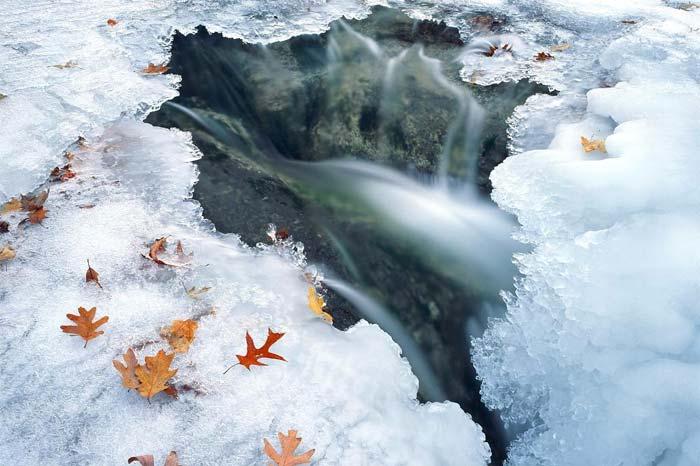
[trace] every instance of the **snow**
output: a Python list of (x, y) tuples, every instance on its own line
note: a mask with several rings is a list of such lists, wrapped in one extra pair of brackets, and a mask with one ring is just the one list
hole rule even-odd
[[(18, 227), (19, 215), (11, 216), (12, 230), (0, 238), (17, 249), (17, 258), (0, 269), (1, 384), (0, 397), (0, 465), (121, 464), (134, 454), (153, 453), (157, 459), (176, 449), (184, 465), (264, 464), (263, 438), (274, 439), (277, 432), (295, 428), (303, 438), (302, 449), (315, 448), (314, 462), (330, 465), (362, 464), (485, 465), (491, 455), (480, 427), (453, 402), (420, 404), (416, 399), (418, 383), (399, 347), (377, 326), (362, 322), (342, 333), (315, 317), (308, 308), (302, 247), (245, 247), (236, 236), (219, 234), (201, 215), (200, 206), (190, 198), (199, 154), (186, 133), (154, 128), (140, 121), (150, 111), (176, 94), (177, 76), (145, 76), (138, 71), (150, 63), (166, 62), (170, 35), (176, 28), (189, 33), (198, 23), (231, 36), (264, 41), (283, 39), (294, 34), (323, 31), (332, 19), (368, 13), (365, 4), (310, 1), (266, 2), (42, 2), (2, 4), (0, 60), (0, 119), (0, 202), (40, 187), (67, 148), (75, 154), (76, 179), (52, 185), (44, 224)], [(174, 319), (200, 318), (197, 338), (187, 354), (175, 356), (176, 385), (193, 387), (176, 401), (159, 394), (150, 402), (123, 388), (111, 362), (133, 346), (139, 359), (167, 348), (157, 333)], [(269, 328), (286, 334), (274, 348), (288, 360), (248, 371), (240, 366), (222, 374), (244, 350), (246, 330), (260, 343)], [(109, 315), (104, 334), (84, 345), (58, 329), (79, 306), (98, 307), (98, 316)], [(174, 270), (156, 265), (142, 257), (150, 242), (164, 234), (181, 241), (194, 258), (192, 266)], [(202, 300), (194, 301), (185, 294), (183, 285), (214, 287)], [(99, 273), (104, 290), (85, 282), (86, 258)], [(87, 148), (72, 144), (80, 134), (87, 138)], [(114, 28), (105, 23), (109, 17), (119, 21)], [(55, 68), (72, 60), (77, 66)]]
[[(533, 246), (533, 252), (515, 257), (522, 275), (516, 282), (516, 293), (505, 296), (508, 308), (505, 318), (492, 321), (483, 338), (475, 340), (475, 365), (483, 381), (482, 394), (488, 405), (499, 410), (507, 421), (529, 427), (511, 446), (509, 465), (695, 465), (700, 457), (700, 399), (697, 388), (700, 375), (698, 251), (696, 247), (700, 226), (696, 213), (700, 199), (697, 180), (700, 141), (698, 52), (700, 15), (655, 2), (591, 2), (583, 6), (567, 2), (537, 2), (545, 20), (584, 31), (604, 22), (597, 16), (638, 19), (639, 24), (624, 32), (599, 32), (608, 44), (597, 52), (600, 82), (611, 83), (613, 87), (596, 86), (586, 94), (585, 112), (575, 101), (588, 87), (569, 88), (558, 97), (532, 98), (511, 118), (511, 145), (517, 151), (491, 174), (497, 204), (516, 215), (522, 226), (517, 237)], [(578, 141), (580, 136), (605, 140), (608, 153), (584, 153)], [(538, 133), (549, 116), (551, 142)]]

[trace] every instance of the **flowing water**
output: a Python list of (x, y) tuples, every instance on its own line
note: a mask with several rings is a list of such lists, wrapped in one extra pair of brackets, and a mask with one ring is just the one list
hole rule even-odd
[(510, 260), (517, 247), (511, 238), (514, 222), (488, 200), (488, 172), (506, 156), (505, 117), (529, 95), (546, 90), (526, 81), (482, 88), (461, 82), (457, 60), (465, 49), (457, 32), (443, 24), (413, 20), (393, 10), (378, 8), (366, 21), (335, 21), (328, 33), (262, 46), (224, 38), (201, 29), (194, 36), (175, 35), (171, 68), (183, 77), (181, 95), (148, 118), (151, 123), (190, 130), (204, 157), (199, 163), (201, 174), (195, 195), (219, 230), (236, 232), (248, 243), (264, 241), (268, 223), (287, 229), (294, 239), (303, 243), (310, 270), (326, 287), (327, 300), (336, 325), (343, 328), (362, 318), (378, 324), (396, 340), (420, 381), (420, 393), (425, 400), (457, 400), (483, 427), (494, 453), (494, 465), (503, 460), (507, 437), (497, 417), (481, 404), (475, 372), (469, 361), (469, 337), (480, 335), (489, 317), (503, 312), (499, 291), (511, 287), (515, 270)]

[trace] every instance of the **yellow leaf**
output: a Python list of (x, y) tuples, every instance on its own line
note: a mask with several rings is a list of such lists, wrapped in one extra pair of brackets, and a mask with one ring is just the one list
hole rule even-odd
[(145, 356), (145, 365), (136, 366), (135, 373), (140, 383), (138, 390), (140, 395), (149, 399), (158, 393), (166, 390), (170, 387), (165, 383), (177, 373), (177, 369), (170, 369), (170, 365), (174, 357), (174, 353), (170, 354), (166, 354), (162, 349), (154, 356)]
[(1, 248), (0, 249), (0, 263), (3, 262), (9, 261), (15, 258), (16, 257), (16, 253), (14, 249), (9, 245), (6, 245)]
[(333, 320), (331, 315), (323, 310), (326, 304), (322, 296), (318, 294), (313, 286), (308, 287), (308, 305), (311, 311), (328, 322), (332, 324)]
[(4, 204), (0, 210), (0, 213), (4, 214), (6, 213), (20, 211), (22, 210), (22, 204), (20, 199), (16, 198), (13, 198)]
[(581, 137), (581, 144), (585, 152), (588, 153), (595, 151), (598, 151), (603, 153), (607, 153), (605, 144), (604, 140), (596, 140), (592, 139), (590, 140), (582, 136)]
[(193, 320), (174, 320), (169, 328), (167, 327), (162, 330), (161, 334), (168, 342), (174, 351), (178, 353), (182, 353), (187, 352), (190, 346), (193, 342), (195, 338), (195, 333), (199, 323)]

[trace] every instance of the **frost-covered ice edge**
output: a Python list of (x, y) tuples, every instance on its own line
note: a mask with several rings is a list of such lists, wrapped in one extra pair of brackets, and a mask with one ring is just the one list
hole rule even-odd
[[(47, 204), (49, 219), (12, 240), (19, 253), (0, 280), (2, 314), (0, 464), (115, 464), (136, 453), (152, 452), (160, 458), (174, 448), (186, 464), (262, 464), (261, 439), (295, 427), (323, 464), (485, 464), (489, 455), (480, 430), (455, 404), (416, 404), (416, 381), (395, 345), (378, 328), (363, 323), (343, 334), (310, 317), (305, 304), (305, 287), (295, 262), (270, 251), (246, 250), (234, 236), (216, 233), (190, 198), (197, 154), (186, 133), (152, 128), (139, 120), (176, 92), (176, 76), (144, 77), (137, 72), (149, 62), (166, 62), (172, 30), (191, 31), (198, 23), (230, 36), (259, 41), (279, 40), (303, 32), (318, 32), (339, 15), (366, 15), (368, 4), (357, 2), (288, 1), (36, 2), (5, 1), (0, 19), (0, 92), (9, 96), (0, 101), (0, 202), (39, 185), (79, 133), (88, 136), (93, 152), (78, 155), (78, 180), (54, 189)], [(393, 2), (415, 16), (445, 18), (470, 38), (467, 12), (499, 12), (510, 19), (505, 32), (519, 35), (528, 48), (494, 67), (484, 61), (486, 82), (530, 76), (562, 91), (557, 97), (534, 96), (512, 117), (512, 149), (519, 153), (493, 172), (494, 198), (502, 207), (515, 213), (523, 226), (520, 237), (534, 245), (534, 252), (517, 258), (523, 275), (515, 296), (507, 297), (508, 316), (494, 323), (474, 347), (485, 400), (512, 422), (534, 424), (512, 447), (511, 464), (584, 465), (691, 465), (700, 459), (698, 296), (697, 209), (700, 198), (696, 186), (698, 134), (700, 12), (678, 9), (685, 2), (637, 1), (486, 0), (468, 3), (447, 0), (433, 5)], [(216, 317), (205, 317), (190, 353), (178, 363), (180, 381), (197, 385), (204, 394), (148, 403), (121, 388), (110, 361), (132, 343), (156, 337), (159, 328), (172, 320), (202, 312), (202, 306), (217, 306)], [(243, 349), (241, 334), (248, 328), (258, 340), (269, 326), (288, 333), (277, 345), (290, 362), (224, 379), (220, 367)], [(157, 269), (138, 256), (147, 242), (164, 233), (182, 239), (195, 254), (196, 266), (180, 273)], [(104, 335), (86, 348), (57, 330), (79, 305), (94, 305), (111, 316)], [(608, 157), (583, 156), (577, 141), (581, 135), (607, 138)], [(573, 47), (546, 64), (530, 64), (532, 50), (566, 41)], [(183, 293), (180, 279), (189, 284), (216, 286), (206, 302), (194, 306)], [(81, 282), (87, 256), (102, 275), (105, 293)], [(78, 67), (52, 68), (71, 59)], [(107, 17), (121, 21), (114, 29), (106, 25)]]
[[(199, 156), (187, 133), (151, 127), (140, 121), (148, 112), (176, 94), (177, 76), (144, 76), (138, 72), (149, 63), (167, 62), (170, 37), (175, 28), (186, 32), (201, 24), (252, 40), (273, 40), (304, 32), (319, 32), (340, 15), (367, 14), (368, 6), (350, 2), (337, 6), (320, 2), (33, 2), (6, 1), (1, 5), (0, 92), (8, 97), (0, 100), (0, 202), (34, 189), (45, 181), (52, 166), (63, 165), (63, 153), (80, 134), (87, 138), (87, 147), (72, 147), (77, 178), (52, 186), (45, 223), (15, 230), (0, 239), (15, 246), (17, 258), (0, 271), (0, 372), (0, 465), (111, 465), (125, 463), (130, 456), (150, 452), (159, 460), (175, 449), (184, 465), (268, 464), (262, 452), (263, 438), (274, 439), (277, 431), (299, 430), (303, 449), (315, 448), (314, 462), (331, 465), (366, 464), (483, 465), (490, 454), (481, 429), (455, 403), (417, 403), (417, 381), (395, 343), (376, 326), (362, 322), (342, 333), (316, 318), (307, 308), (306, 285), (302, 273), (303, 257), (275, 247), (250, 249), (234, 235), (221, 235), (202, 217), (200, 205), (190, 199), (197, 174), (193, 161)], [(166, 346), (158, 337), (159, 329), (174, 320), (202, 315), (194, 346), (175, 361), (177, 384), (189, 387), (176, 401), (158, 396), (150, 403), (123, 388), (111, 361), (134, 345), (140, 358)], [(248, 372), (240, 366), (222, 374), (244, 350), (246, 329), (260, 342), (269, 328), (287, 335), (274, 346), (287, 360)], [(141, 257), (148, 243), (165, 234), (180, 240), (194, 255), (194, 264), (184, 270), (162, 269)], [(108, 314), (105, 334), (84, 347), (79, 340), (61, 333), (59, 328), (79, 306), (97, 307), (99, 315)], [(215, 287), (202, 301), (192, 301), (182, 285)], [(104, 291), (84, 280), (87, 257), (99, 272)], [(119, 21), (115, 28), (105, 24), (109, 17)], [(75, 66), (55, 68), (71, 61)]]

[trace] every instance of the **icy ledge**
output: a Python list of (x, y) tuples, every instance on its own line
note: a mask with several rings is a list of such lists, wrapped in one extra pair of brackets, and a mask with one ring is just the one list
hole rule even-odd
[[(251, 251), (234, 237), (218, 234), (202, 219), (199, 206), (190, 200), (197, 154), (187, 134), (150, 127), (138, 121), (151, 107), (174, 95), (175, 77), (145, 77), (136, 72), (149, 62), (165, 61), (168, 35), (174, 26), (186, 29), (199, 23), (237, 25), (242, 36), (270, 38), (296, 31), (317, 31), (340, 14), (366, 11), (364, 6), (346, 3), (342, 12), (322, 2), (269, 2), (284, 20), (272, 21), (266, 11), (247, 11), (248, 2), (226, 8), (209, 2), (152, 6), (152, 2), (76, 2), (31, 2), (4, 8), (0, 26), (6, 35), (0, 48), (0, 92), (9, 96), (0, 101), (0, 202), (38, 186), (61, 160), (63, 150), (82, 131), (89, 147), (75, 151), (75, 179), (52, 185), (46, 221), (0, 236), (16, 248), (18, 257), (0, 271), (0, 407), (0, 465), (123, 465), (132, 454), (152, 453), (159, 459), (176, 449), (184, 465), (267, 464), (262, 452), (263, 438), (273, 439), (276, 432), (297, 429), (303, 438), (302, 448), (315, 448), (314, 462), (326, 465), (484, 465), (490, 453), (480, 428), (454, 403), (419, 404), (416, 400), (417, 382), (399, 349), (381, 329), (363, 322), (342, 333), (314, 317), (307, 308), (305, 283), (297, 263), (274, 248)], [(158, 338), (158, 330), (173, 320), (202, 315), (194, 344), (186, 354), (176, 357), (176, 384), (192, 387), (175, 400), (159, 395), (149, 404), (135, 392), (124, 389), (111, 362), (133, 345), (141, 358), (167, 346)], [(274, 346), (287, 360), (248, 371), (239, 366), (224, 375), (222, 371), (244, 352), (246, 329), (260, 342), (269, 328), (287, 334)], [(105, 334), (86, 345), (58, 330), (77, 306), (93, 307), (110, 317)], [(194, 254), (193, 266), (176, 270), (160, 267), (141, 257), (148, 243), (165, 234), (178, 239)], [(215, 287), (202, 301), (192, 301), (181, 284)], [(104, 290), (84, 281), (87, 257), (100, 273)], [(60, 69), (51, 66), (72, 61), (78, 66)], [(120, 22), (112, 29), (104, 23), (110, 16)], [(305, 4), (319, 4), (312, 14), (306, 14)], [(254, 28), (277, 24), (279, 29), (259, 31)]]
[[(501, 410), (508, 421), (533, 426), (511, 446), (509, 465), (582, 466), (691, 466), (700, 462), (700, 281), (699, 218), (700, 128), (700, 70), (697, 59), (700, 54), (700, 10), (686, 12), (660, 4), (644, 12), (635, 28), (600, 51), (599, 63), (617, 86), (592, 90), (587, 95), (587, 113), (581, 122), (559, 125), (548, 149), (525, 152), (508, 159), (492, 173), (495, 200), (504, 208), (516, 214), (522, 226), (521, 237), (535, 246), (533, 252), (516, 258), (524, 277), (518, 282), (516, 295), (507, 297), (507, 318), (493, 322), (483, 338), (475, 341), (477, 370), (484, 382), (481, 390), (488, 405)], [(584, 154), (579, 143), (579, 136), (605, 138), (608, 154)], [(544, 6), (553, 8), (569, 9), (568, 2), (549, 2)], [(626, 2), (613, 2), (621, 9)]]

